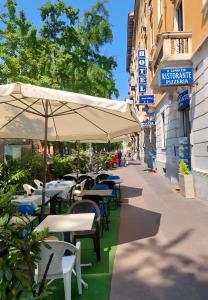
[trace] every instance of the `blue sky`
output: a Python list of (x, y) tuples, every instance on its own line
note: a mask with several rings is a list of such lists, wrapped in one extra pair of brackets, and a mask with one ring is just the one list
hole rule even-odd
[[(116, 80), (116, 84), (120, 94), (119, 98), (122, 99), (128, 98), (128, 75), (126, 72), (126, 64), (127, 32), (127, 19), (128, 13), (134, 9), (134, 0), (109, 0), (107, 7), (110, 13), (110, 18), (109, 20), (112, 26), (114, 36), (114, 40), (112, 45), (106, 45), (103, 50), (105, 55), (113, 55), (117, 61), (118, 67), (114, 74)], [(27, 15), (28, 19), (38, 26), (39, 22), (40, 22), (38, 8), (47, 1), (45, 0), (16, 0), (18, 7), (24, 9)], [(65, 0), (65, 2), (75, 8), (79, 8), (81, 12), (88, 9), (98, 1), (94, 0)], [(0, 0), (0, 10), (2, 9), (2, 5), (5, 1)]]

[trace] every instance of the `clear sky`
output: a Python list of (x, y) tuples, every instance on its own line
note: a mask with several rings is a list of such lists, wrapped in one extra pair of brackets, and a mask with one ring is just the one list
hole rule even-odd
[[(110, 14), (110, 18), (109, 20), (112, 26), (114, 36), (113, 45), (106, 45), (104, 48), (104, 55), (113, 55), (117, 61), (118, 67), (114, 74), (116, 80), (116, 84), (120, 94), (119, 98), (122, 99), (128, 98), (128, 75), (126, 71), (126, 60), (127, 38), (127, 19), (128, 13), (134, 9), (134, 0), (109, 0), (107, 6)], [(18, 7), (24, 9), (27, 15), (28, 19), (38, 26), (40, 20), (39, 15), (38, 8), (48, 0), (16, 0)], [(79, 8), (81, 12), (84, 10), (88, 10), (91, 6), (97, 2), (96, 0), (65, 0), (65, 2), (75, 8)], [(6, 0), (0, 0), (0, 10), (2, 9), (2, 5)]]

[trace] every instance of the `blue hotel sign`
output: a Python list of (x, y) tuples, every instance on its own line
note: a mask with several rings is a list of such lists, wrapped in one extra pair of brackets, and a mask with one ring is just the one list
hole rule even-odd
[(190, 104), (189, 92), (187, 89), (185, 90), (181, 93), (179, 95), (177, 101), (178, 99), (178, 110), (182, 110), (188, 107)]
[(147, 104), (154, 104), (154, 95), (140, 95), (139, 98), (139, 104), (144, 104), (142, 105)]
[(143, 94), (147, 92), (147, 65), (146, 50), (140, 49), (138, 51), (138, 90), (140, 94)]
[(143, 127), (156, 126), (156, 124), (154, 120), (150, 121), (152, 120), (147, 120), (149, 121), (143, 121), (142, 124)]
[(160, 85), (163, 86), (172, 86), (191, 85), (193, 82), (193, 68), (189, 67), (188, 68), (184, 67), (185, 68), (172, 68), (168, 69), (168, 68), (160, 70)]

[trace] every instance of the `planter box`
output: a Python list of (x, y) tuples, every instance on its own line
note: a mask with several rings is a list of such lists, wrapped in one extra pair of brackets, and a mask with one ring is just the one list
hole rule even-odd
[(179, 177), (180, 193), (186, 198), (193, 198), (195, 197), (194, 188), (193, 179), (193, 175), (180, 175), (179, 173)]

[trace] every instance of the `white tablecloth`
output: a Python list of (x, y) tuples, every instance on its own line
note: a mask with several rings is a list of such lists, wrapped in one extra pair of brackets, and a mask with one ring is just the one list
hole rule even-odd
[[(68, 194), (71, 189), (72, 186), (74, 185), (72, 181), (66, 185), (58, 183), (50, 183), (50, 182), (46, 184), (46, 196), (49, 197), (53, 197), (57, 195), (58, 196), (65, 200), (68, 198)], [(42, 194), (42, 188), (40, 188), (35, 191), (34, 190), (34, 194)]]
[(54, 180), (54, 181), (47, 182), (46, 185), (47, 189), (49, 187), (54, 187), (65, 186), (69, 186), (71, 187), (76, 184), (76, 182), (72, 180), (72, 181), (61, 180), (61, 181)]
[[(23, 203), (31, 202), (35, 204), (37, 206), (41, 206), (42, 204), (42, 195), (40, 194), (38, 195), (33, 195), (29, 196), (25, 195), (15, 195), (12, 201), (14, 202)], [(45, 202), (46, 204), (50, 199), (48, 197), (46, 197)]]

